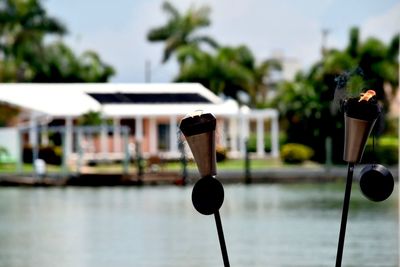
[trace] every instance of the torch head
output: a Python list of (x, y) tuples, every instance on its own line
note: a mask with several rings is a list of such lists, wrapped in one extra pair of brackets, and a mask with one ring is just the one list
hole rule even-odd
[(211, 176), (216, 176), (216, 161), (215, 138), (216, 118), (210, 113), (204, 113), (198, 112), (193, 114), (190, 114), (183, 118), (180, 124), (180, 129), (184, 135), (192, 152), (199, 171), (202, 177)]
[(380, 113), (380, 108), (375, 98), (374, 99), (375, 93), (373, 90), (369, 90), (365, 93), (363, 93), (359, 99), (355, 98), (348, 99), (345, 103), (345, 125), (344, 160), (350, 163), (357, 163), (361, 160), (367, 140), (371, 132)]
[(361, 160), (365, 147), (366, 143), (375, 123), (376, 119), (371, 121), (366, 120), (362, 120), (350, 117), (345, 115), (345, 128), (344, 157), (344, 161), (352, 163), (357, 163)]

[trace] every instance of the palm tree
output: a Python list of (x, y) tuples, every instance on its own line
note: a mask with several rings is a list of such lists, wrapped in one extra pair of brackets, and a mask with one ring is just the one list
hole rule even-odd
[(81, 80), (87, 82), (107, 82), (111, 76), (115, 75), (115, 71), (113, 67), (102, 61), (100, 57), (96, 52), (92, 51), (86, 51), (78, 58), (80, 66)]
[(270, 76), (273, 71), (278, 71), (282, 70), (282, 65), (278, 60), (274, 59), (268, 59), (263, 61), (259, 64), (253, 66), (254, 84), (255, 97), (261, 96), (260, 97), (259, 101), (253, 100), (253, 104), (260, 104), (264, 105), (266, 103), (270, 88)]
[[(316, 160), (322, 161), (325, 157), (325, 141), (327, 137), (332, 138), (333, 150), (333, 158), (335, 162), (342, 162), (343, 150), (343, 114), (337, 112), (342, 99), (332, 102), (333, 97), (337, 96), (345, 98), (351, 96), (358, 96), (361, 91), (367, 89), (374, 89), (377, 93), (377, 98), (383, 102), (384, 109), (388, 107), (387, 103), (389, 98), (393, 96), (398, 86), (398, 79), (397, 75), (399, 68), (397, 60), (399, 49), (399, 35), (394, 36), (390, 43), (386, 44), (379, 40), (371, 37), (364, 41), (360, 41), (358, 28), (353, 28), (350, 32), (349, 45), (343, 50), (329, 50), (322, 60), (318, 62), (306, 73), (297, 75), (295, 81), (281, 84), (273, 106), (278, 108), (287, 121), (287, 133), (289, 142), (297, 142), (308, 145), (314, 149)], [(392, 88), (392, 95), (387, 94), (388, 88)], [(385, 119), (381, 115), (377, 125)], [(336, 90), (342, 87), (346, 90)]]
[(86, 51), (80, 56), (76, 56), (70, 48), (61, 42), (56, 42), (44, 47), (45, 53), (41, 55), (40, 60), (35, 62), (33, 77), (30, 81), (35, 82), (50, 82), (54, 83), (63, 82), (107, 82), (110, 77), (114, 74), (114, 69), (110, 66), (102, 61), (97, 53), (90, 51)]
[(0, 7), (0, 55), (4, 66), (12, 65), (13, 60), (18, 67), (14, 76), (16, 81), (24, 81), (29, 75), (29, 66), (36, 58), (38, 53), (42, 48), (42, 42), (45, 35), (50, 34), (55, 34), (62, 35), (66, 33), (66, 29), (64, 25), (56, 19), (47, 15), (46, 11), (42, 6), (39, 0), (28, 0), (24, 1), (18, 0), (5, 0)]
[(201, 83), (215, 93), (224, 95), (240, 101), (239, 94), (241, 92), (245, 93), (250, 97), (249, 105), (256, 106), (257, 102), (257, 95), (262, 92), (266, 93), (268, 86), (264, 79), (269, 75), (271, 70), (280, 68), (279, 63), (274, 60), (266, 60), (260, 64), (256, 64), (255, 59), (252, 53), (246, 46), (232, 47), (221, 47), (213, 54), (201, 50), (196, 46), (182, 46), (178, 51), (178, 61), (180, 65), (180, 72), (174, 81), (181, 82), (197, 82)]
[(55, 18), (49, 16), (41, 4), (40, 0), (3, 0), (0, 6), (0, 81), (5, 82), (106, 82), (114, 73), (113, 68), (101, 60), (97, 53), (89, 50), (80, 56), (76, 56), (72, 50), (66, 45), (59, 41), (53, 42), (49, 44), (44, 44), (44, 37), (50, 34), (63, 36), (67, 31), (65, 26)]
[[(330, 91), (335, 90), (336, 85), (334, 80), (338, 76), (352, 69), (358, 68), (362, 71), (362, 75), (364, 79), (364, 83), (362, 87), (355, 88), (357, 95), (364, 86), (375, 90), (378, 98), (387, 104), (389, 100), (394, 96), (398, 87), (398, 64), (397, 59), (399, 51), (399, 34), (395, 35), (388, 45), (375, 38), (371, 37), (363, 42), (359, 42), (359, 32), (358, 28), (351, 28), (348, 47), (344, 51), (333, 50), (329, 51), (321, 66), (320, 73), (322, 78), (328, 86)], [(383, 88), (391, 88), (391, 94), (387, 95), (388, 89)]]
[(178, 75), (175, 79), (176, 82), (199, 82), (212, 91), (217, 94), (221, 94), (236, 99), (238, 98), (238, 91), (247, 92), (250, 87), (252, 80), (251, 74), (247, 68), (236, 61), (233, 57), (234, 56), (233, 49), (227, 47), (218, 49), (215, 55), (201, 50), (194, 46), (186, 46), (178, 49), (178, 60), (180, 64), (180, 71)]
[(154, 28), (150, 30), (147, 36), (147, 39), (152, 42), (166, 42), (162, 61), (164, 64), (179, 47), (187, 45), (195, 45), (197, 46), (203, 43), (207, 44), (214, 48), (218, 46), (216, 42), (210, 37), (202, 35), (193, 35), (199, 29), (210, 25), (209, 15), (210, 11), (210, 7), (204, 6), (197, 9), (192, 6), (185, 14), (181, 14), (170, 2), (163, 2), (162, 8), (167, 14), (169, 18), (166, 25)]

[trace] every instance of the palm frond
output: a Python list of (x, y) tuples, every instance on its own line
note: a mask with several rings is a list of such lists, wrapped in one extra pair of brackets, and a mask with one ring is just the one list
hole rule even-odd
[(163, 59), (163, 63), (164, 63), (169, 59), (173, 52), (181, 46), (185, 44), (182, 39), (176, 36), (171, 36), (173, 37), (168, 38), (165, 45)]
[(177, 51), (177, 56), (178, 62), (182, 65), (188, 63), (189, 61), (193, 63), (202, 62), (200, 61), (205, 61), (207, 57), (212, 57), (206, 53), (207, 52), (201, 51), (198, 47), (198, 46), (192, 44), (190, 45), (186, 45), (178, 48)]
[(219, 45), (216, 40), (211, 37), (207, 36), (197, 36), (190, 39), (189, 43), (193, 43), (198, 44), (203, 43), (207, 44), (211, 47), (215, 49), (219, 48)]
[(400, 34), (396, 34), (392, 39), (389, 44), (387, 54), (387, 58), (392, 61), (395, 62), (396, 62), (398, 57), (399, 51), (399, 46), (400, 48), (399, 42), (400, 38)]
[(181, 16), (179, 12), (169, 1), (165, 1), (162, 5), (162, 9), (167, 13), (173, 17), (171, 18), (177, 19), (181, 17)]
[(193, 7), (188, 11), (187, 16), (186, 16), (190, 23), (194, 28), (199, 28), (209, 26), (211, 22), (209, 18), (211, 10), (209, 6), (203, 6), (197, 9)]
[(170, 29), (167, 27), (164, 26), (162, 27), (155, 28), (149, 31), (147, 35), (147, 40), (154, 42), (160, 41), (164, 41), (168, 39), (170, 37), (171, 33)]
[(166, 62), (179, 47), (189, 44), (199, 45), (201, 43), (207, 43), (212, 47), (217, 47), (218, 45), (214, 40), (208, 37), (202, 36), (197, 37), (193, 36), (196, 30), (202, 27), (210, 25), (209, 14), (211, 10), (207, 7), (201, 7), (197, 9), (191, 7), (183, 16), (179, 12), (169, 1), (164, 2), (162, 7), (164, 11), (171, 15), (171, 16), (165, 25), (160, 27), (154, 28), (149, 31), (147, 35), (147, 39), (154, 42), (161, 41), (167, 42), (165, 44), (162, 62)]

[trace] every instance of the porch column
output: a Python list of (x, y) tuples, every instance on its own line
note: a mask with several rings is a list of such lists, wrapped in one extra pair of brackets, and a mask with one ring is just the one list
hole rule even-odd
[[(135, 153), (137, 158), (142, 157), (143, 149), (143, 143), (142, 145), (143, 137), (143, 120), (142, 116), (136, 116), (135, 119), (135, 148), (134, 150), (131, 146), (131, 153)], [(129, 143), (129, 137), (127, 140), (128, 140)], [(129, 144), (128, 145), (130, 148)]]
[(152, 116), (149, 120), (149, 150), (150, 154), (156, 154), (157, 152), (158, 145), (157, 136), (157, 130), (156, 119), (153, 117)]
[(17, 132), (17, 146), (16, 171), (18, 173), (22, 173), (23, 167), (23, 158), (22, 154), (23, 148), (23, 133), (19, 126), (18, 125)]
[(225, 129), (225, 118), (220, 118), (222, 119), (217, 120), (216, 131), (216, 143), (224, 148), (226, 148), (227, 145), (226, 138), (227, 137)]
[(120, 119), (115, 117), (114, 119), (113, 117), (113, 152), (121, 152), (121, 130)]
[(77, 173), (80, 173), (83, 163), (83, 156), (84, 152), (83, 147), (83, 136), (82, 129), (80, 126), (78, 129), (77, 127), (76, 139), (77, 137), (76, 147), (77, 155), (78, 153), (76, 168)]
[(169, 145), (170, 151), (170, 152), (175, 153), (173, 154), (178, 153), (178, 141), (177, 134), (178, 136), (177, 125), (177, 120), (176, 116), (171, 116), (170, 118), (169, 137), (170, 147)]
[(90, 153), (94, 153), (98, 152), (96, 150), (95, 144), (94, 146), (93, 133), (91, 132), (87, 132), (85, 138), (85, 139), (87, 143), (87, 151)]
[(240, 153), (241, 151), (242, 155), (245, 155), (246, 151), (246, 140), (248, 139), (249, 135), (249, 125), (248, 115), (246, 114), (241, 114), (240, 140)]
[(237, 123), (237, 117), (231, 117), (229, 120), (229, 130), (230, 144), (230, 148), (231, 152), (237, 152), (238, 148), (237, 144), (238, 140)]
[(49, 142), (48, 135), (48, 125), (46, 124), (42, 126), (41, 139), (41, 141), (42, 145), (47, 146), (48, 146)]
[(29, 144), (33, 147), (37, 145), (38, 143), (38, 127), (37, 118), (33, 117), (35, 116), (33, 114), (30, 118), (29, 125)]
[(74, 143), (72, 142), (73, 136), (73, 122), (72, 117), (66, 117), (65, 120), (65, 139), (64, 137), (65, 142), (64, 144), (65, 148), (65, 150), (64, 148), (65, 153), (64, 157), (67, 163), (68, 158), (72, 152), (73, 150), (72, 144)]
[(265, 152), (264, 151), (264, 118), (262, 117), (258, 117), (257, 120), (257, 155), (261, 157), (264, 156)]
[(279, 132), (278, 115), (276, 112), (273, 117), (271, 119), (271, 156), (274, 157), (279, 157)]
[(136, 116), (135, 119), (135, 140), (139, 142), (141, 142), (143, 138), (143, 118), (140, 116)]
[(108, 151), (108, 142), (107, 126), (105, 120), (103, 120), (101, 126), (101, 134), (100, 138), (101, 148), (101, 153), (104, 159), (105, 159), (107, 155), (106, 155)]

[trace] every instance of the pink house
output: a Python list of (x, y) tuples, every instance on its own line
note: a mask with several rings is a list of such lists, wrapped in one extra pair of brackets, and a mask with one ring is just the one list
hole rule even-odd
[[(218, 118), (217, 139), (218, 145), (226, 148), (230, 157), (241, 157), (245, 152), (245, 141), (253, 130), (257, 137), (257, 156), (262, 157), (267, 155), (264, 150), (264, 133), (268, 130), (271, 136), (271, 151), (270, 156), (275, 157), (279, 156), (278, 139), (278, 112), (272, 109), (252, 110), (246, 107), (239, 107), (236, 101), (222, 99), (200, 84), (186, 83), (146, 84), (0, 84), (0, 102), (18, 107), (22, 110), (18, 120), (18, 124), (14, 129), (16, 135), (25, 131), (25, 140), (34, 146), (37, 142), (44, 144), (49, 141), (46, 133), (55, 129), (61, 129), (65, 135), (65, 154), (69, 157), (75, 157), (81, 147), (85, 154), (111, 158), (120, 158), (127, 144), (139, 144), (144, 156), (159, 155), (170, 158), (179, 157), (178, 143), (181, 137), (178, 128), (179, 121), (187, 114), (197, 110), (213, 113)], [(99, 112), (104, 120), (104, 125), (96, 128), (85, 127), (77, 127), (77, 118), (90, 111)], [(20, 137), (19, 143), (14, 152), (12, 147), (8, 148), (18, 158), (20, 143), (25, 141)], [(11, 143), (4, 139), (0, 141), (1, 146)], [(112, 125), (106, 125), (106, 121), (112, 121)], [(5, 130), (0, 128), (0, 133)]]

